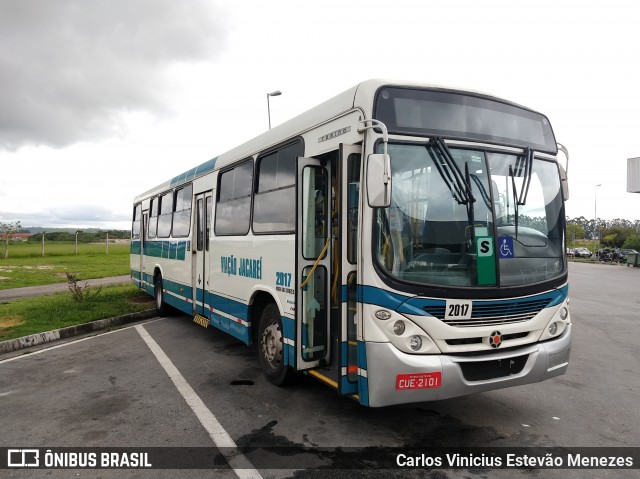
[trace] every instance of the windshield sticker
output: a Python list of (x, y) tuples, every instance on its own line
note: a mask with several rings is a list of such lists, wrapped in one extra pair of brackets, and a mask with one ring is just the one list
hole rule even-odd
[(499, 258), (514, 258), (514, 249), (513, 238), (510, 236), (499, 236)]
[(476, 241), (477, 267), (478, 281), (478, 285), (496, 285), (496, 280), (495, 253), (494, 246), (494, 237), (490, 236), (477, 236)]

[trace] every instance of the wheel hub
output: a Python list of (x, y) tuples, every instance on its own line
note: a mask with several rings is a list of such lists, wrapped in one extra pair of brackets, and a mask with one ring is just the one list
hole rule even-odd
[(282, 335), (280, 330), (276, 324), (271, 324), (263, 331), (262, 340), (262, 346), (263, 356), (272, 368), (277, 369), (282, 357)]

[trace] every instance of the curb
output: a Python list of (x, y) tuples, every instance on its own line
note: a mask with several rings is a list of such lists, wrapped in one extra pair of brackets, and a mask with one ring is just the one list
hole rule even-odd
[(0, 342), (0, 354), (4, 353), (13, 352), (21, 349), (55, 341), (79, 335), (102, 330), (112, 326), (117, 326), (126, 324), (153, 317), (157, 315), (156, 309), (150, 309), (139, 312), (116, 317), (112, 317), (50, 331), (31, 335), (23, 337)]

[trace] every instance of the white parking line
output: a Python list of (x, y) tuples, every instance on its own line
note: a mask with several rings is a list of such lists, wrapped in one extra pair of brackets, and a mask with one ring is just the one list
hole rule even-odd
[(243, 454), (238, 450), (235, 442), (204, 403), (164, 352), (142, 325), (136, 325), (136, 329), (176, 387), (216, 445), (236, 474), (241, 479), (263, 479), (260, 474)]
[[(85, 341), (98, 338), (103, 336), (121, 332), (136, 327), (135, 325), (132, 325), (115, 330), (97, 334), (75, 340), (69, 341), (64, 343), (46, 347), (47, 343), (40, 344), (45, 347), (38, 350), (1, 360), (0, 359), (0, 364), (28, 358), (57, 349), (73, 345)], [(164, 318), (159, 318), (144, 322), (146, 324), (164, 320)]]

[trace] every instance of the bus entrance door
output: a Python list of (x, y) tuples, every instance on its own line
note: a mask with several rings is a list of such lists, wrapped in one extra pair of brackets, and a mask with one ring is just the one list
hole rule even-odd
[(210, 227), (212, 200), (212, 191), (195, 195), (195, 204), (196, 208), (195, 223), (191, 245), (193, 261), (192, 271), (193, 301), (193, 309), (194, 313), (208, 318), (210, 315), (205, 305), (209, 305), (209, 249)]
[(336, 290), (332, 292), (339, 301), (340, 315), (340, 334), (338, 354), (339, 360), (339, 393), (344, 394), (356, 394), (358, 389), (357, 334), (358, 327), (357, 300), (357, 274), (359, 211), (361, 146), (341, 144), (339, 158), (340, 172), (339, 179), (340, 183), (339, 194), (337, 200), (340, 204), (340, 231), (338, 235), (341, 253), (338, 260), (340, 273), (340, 289), (337, 282), (332, 287)]
[(297, 255), (296, 322), (296, 344), (297, 370), (304, 370), (329, 364), (330, 360), (330, 323), (329, 319), (330, 305), (329, 296), (331, 261), (331, 214), (330, 165), (324, 164), (319, 160), (299, 157), (297, 161), (297, 210), (296, 245)]
[(140, 274), (140, 282), (138, 286), (147, 288), (144, 282), (146, 277), (145, 273), (146, 263), (145, 258), (146, 250), (145, 252), (146, 241), (148, 237), (148, 218), (149, 214), (148, 210), (144, 210), (142, 214), (141, 220), (140, 233), (140, 264), (139, 268)]

